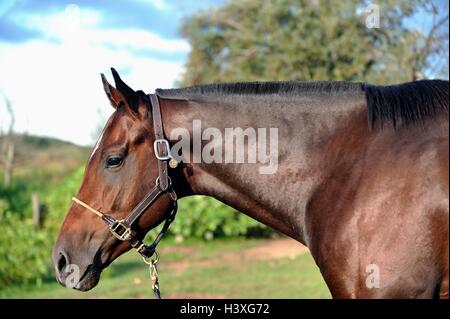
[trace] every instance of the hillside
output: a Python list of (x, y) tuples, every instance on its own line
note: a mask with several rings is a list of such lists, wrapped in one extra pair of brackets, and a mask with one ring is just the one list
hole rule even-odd
[[(55, 138), (19, 134), (14, 136), (15, 142), (14, 176), (23, 179), (33, 178), (37, 175), (47, 175), (52, 178), (58, 178), (63, 177), (85, 163), (89, 155), (90, 148), (79, 146), (70, 142), (63, 141)], [(0, 146), (2, 142), (2, 137), (0, 137)]]

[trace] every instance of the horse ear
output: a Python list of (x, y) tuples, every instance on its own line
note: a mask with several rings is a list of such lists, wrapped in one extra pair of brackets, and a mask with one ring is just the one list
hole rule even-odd
[(137, 93), (132, 89), (125, 83), (122, 80), (117, 72), (114, 68), (111, 68), (111, 70), (115, 83), (117, 89), (121, 94), (125, 100), (126, 103), (133, 111), (138, 112), (139, 100)]
[(105, 92), (113, 108), (117, 109), (117, 108), (123, 100), (124, 99), (120, 93), (116, 88), (109, 84), (104, 74), (102, 72), (101, 76), (104, 89)]

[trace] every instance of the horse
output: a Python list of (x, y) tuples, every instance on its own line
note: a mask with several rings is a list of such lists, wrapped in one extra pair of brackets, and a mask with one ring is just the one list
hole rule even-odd
[[(201, 121), (202, 126), (222, 133), (228, 128), (277, 128), (276, 163), (268, 174), (260, 172), (270, 164), (267, 160), (259, 162), (202, 161), (198, 154), (211, 143), (213, 134), (196, 142), (190, 141), (184, 149), (178, 148), (179, 164), (167, 167), (167, 178), (178, 198), (194, 195), (210, 196), (307, 246), (334, 298), (448, 298), (449, 280), (449, 157), (448, 80), (425, 80), (385, 86), (359, 83), (325, 81), (321, 82), (255, 82), (200, 85), (185, 88), (156, 90), (156, 102), (142, 91), (130, 88), (112, 67), (115, 86), (110, 85), (102, 73), (103, 87), (114, 110), (88, 160), (77, 198), (87, 205), (72, 204), (61, 227), (52, 254), (57, 281), (67, 286), (67, 265), (77, 264), (81, 276), (73, 288), (86, 292), (97, 285), (102, 270), (134, 246), (119, 236), (113, 236), (102, 220), (88, 211), (93, 207), (117, 220), (123, 220), (155, 186), (155, 180), (160, 177), (159, 148), (155, 148), (154, 117), (153, 101), (159, 104), (164, 138), (173, 149), (185, 132), (194, 135), (193, 121)], [(152, 205), (144, 207), (132, 228), (133, 236), (141, 240), (147, 232), (163, 222), (173, 207), (171, 197), (164, 193), (153, 201)], [(256, 141), (245, 135), (239, 144), (234, 136), (234, 151), (238, 145), (247, 147), (243, 153), (249, 157)], [(267, 153), (268, 144), (267, 139), (257, 146)], [(224, 146), (215, 141), (214, 151), (223, 151)]]

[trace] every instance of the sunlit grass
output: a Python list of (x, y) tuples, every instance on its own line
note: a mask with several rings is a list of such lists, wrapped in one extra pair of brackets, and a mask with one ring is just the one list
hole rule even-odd
[[(205, 243), (201, 242), (188, 242), (181, 245), (172, 242), (164, 244), (164, 249), (159, 267), (161, 289), (163, 296), (175, 298), (323, 298), (330, 298), (330, 294), (311, 256), (306, 252), (299, 255), (294, 258), (287, 258), (264, 260), (237, 260), (230, 262), (220, 260), (222, 254), (238, 254), (242, 249), (262, 244), (263, 240), (239, 240), (222, 240)], [(84, 293), (64, 288), (53, 282), (46, 282), (40, 287), (29, 286), (18, 288), (10, 288), (0, 291), (0, 297), (5, 298), (152, 298), (148, 269), (135, 252), (129, 252), (106, 269), (98, 286), (89, 292)], [(202, 266), (192, 266), (180, 271), (168, 266), (181, 262), (197, 262), (202, 261)]]

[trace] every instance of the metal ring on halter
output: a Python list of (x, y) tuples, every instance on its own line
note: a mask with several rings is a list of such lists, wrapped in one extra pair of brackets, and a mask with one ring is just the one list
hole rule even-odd
[[(170, 188), (172, 185), (172, 181), (170, 177), (168, 176), (167, 175), (168, 181), (168, 187)], [(156, 180), (155, 184), (158, 185), (159, 185), (160, 177), (159, 175), (156, 179)]]
[(157, 263), (159, 260), (159, 255), (157, 251), (155, 249), (154, 253), (155, 259), (151, 260), (148, 260), (152, 257), (148, 258), (147, 258), (143, 256), (142, 258), (145, 264), (150, 265), (153, 261), (153, 263)]
[(177, 202), (178, 198), (175, 191), (174, 192), (173, 188), (170, 188), (168, 191), (168, 193), (172, 201), (173, 202)]

